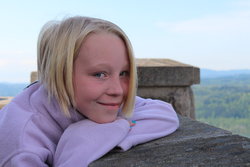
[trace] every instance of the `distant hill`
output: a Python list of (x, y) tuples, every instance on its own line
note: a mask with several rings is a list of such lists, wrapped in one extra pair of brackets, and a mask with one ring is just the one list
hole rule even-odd
[(194, 90), (195, 102), (197, 118), (214, 118), (218, 117), (237, 118), (250, 118), (250, 70), (233, 70), (231, 71), (226, 71), (216, 74), (211, 73), (210, 77), (205, 76), (201, 77), (201, 83), (197, 85), (192, 86), (193, 90)]
[(21, 92), (26, 86), (27, 88), (28, 83), (0, 83), (0, 96), (14, 96)]
[(200, 69), (200, 74), (201, 78), (213, 78), (226, 77), (231, 76), (244, 75), (242, 74), (246, 75), (244, 74), (250, 75), (250, 70), (216, 70), (204, 69)]
[(201, 77), (201, 81), (199, 85), (203, 86), (207, 86), (212, 85), (220, 86), (224, 85), (225, 86), (229, 85), (246, 86), (250, 86), (250, 74), (240, 74), (236, 75), (227, 75), (219, 77)]

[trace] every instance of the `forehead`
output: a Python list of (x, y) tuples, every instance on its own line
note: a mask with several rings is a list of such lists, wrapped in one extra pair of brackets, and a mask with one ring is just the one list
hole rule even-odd
[(105, 32), (99, 32), (97, 33), (93, 33), (88, 35), (82, 44), (79, 52), (78, 59), (87, 63), (95, 64), (112, 61), (113, 63), (120, 62), (128, 63), (129, 58), (126, 46), (123, 40), (117, 35), (113, 33)]

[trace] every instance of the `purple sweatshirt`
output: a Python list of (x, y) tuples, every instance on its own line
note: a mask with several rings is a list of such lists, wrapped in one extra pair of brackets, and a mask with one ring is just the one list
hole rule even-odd
[(48, 97), (47, 92), (42, 85), (36, 83), (26, 89), (16, 97), (0, 111), (0, 167), (45, 167), (49, 166), (68, 167), (84, 167), (105, 154), (115, 147), (119, 147), (124, 151), (129, 150), (132, 146), (165, 136), (175, 131), (179, 125), (178, 117), (170, 104), (158, 100), (144, 99), (136, 96), (135, 110), (131, 120), (136, 120), (136, 125), (131, 128), (127, 120), (121, 118), (111, 123), (101, 124), (96, 123), (87, 119), (82, 115), (71, 109), (72, 117), (68, 118), (63, 115), (56, 100), (48, 101)]

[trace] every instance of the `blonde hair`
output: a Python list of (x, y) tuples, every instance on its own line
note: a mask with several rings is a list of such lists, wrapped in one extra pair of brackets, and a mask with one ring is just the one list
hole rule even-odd
[(73, 78), (73, 68), (74, 62), (79, 53), (80, 48), (83, 42), (90, 33), (105, 32), (109, 32), (114, 34), (120, 37), (123, 41), (127, 50), (128, 55), (130, 64), (130, 77), (128, 95), (126, 100), (123, 105), (122, 111), (125, 116), (128, 117), (132, 115), (134, 108), (136, 91), (137, 87), (137, 74), (135, 62), (132, 46), (130, 41), (124, 32), (116, 25), (108, 21), (95, 18), (77, 16), (65, 19), (61, 21), (51, 21), (44, 25), (39, 35), (38, 42), (37, 52), (38, 60), (37, 58), (38, 68), (38, 78), (48, 91), (49, 98), (54, 97), (56, 98), (60, 106), (62, 111), (66, 116), (70, 116), (69, 110), (70, 106), (76, 108), (76, 105), (74, 97)]

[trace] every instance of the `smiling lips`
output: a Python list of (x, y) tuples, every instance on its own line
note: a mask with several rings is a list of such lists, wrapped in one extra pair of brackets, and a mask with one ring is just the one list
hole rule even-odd
[(96, 102), (99, 104), (103, 106), (108, 108), (109, 109), (114, 110), (118, 110), (120, 106), (121, 103), (108, 103)]

